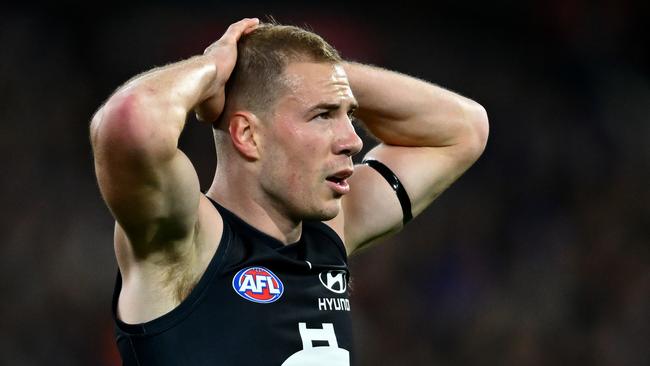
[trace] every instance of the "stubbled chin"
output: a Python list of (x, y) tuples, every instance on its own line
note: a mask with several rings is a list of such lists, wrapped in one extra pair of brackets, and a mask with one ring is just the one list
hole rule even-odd
[(336, 217), (340, 213), (341, 209), (341, 202), (340, 198), (336, 199), (335, 198), (335, 202), (327, 202), (322, 208), (315, 216), (307, 219), (317, 221), (328, 221)]

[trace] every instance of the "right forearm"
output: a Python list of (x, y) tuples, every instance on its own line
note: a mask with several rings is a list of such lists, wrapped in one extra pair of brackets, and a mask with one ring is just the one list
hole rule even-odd
[(218, 87), (216, 82), (217, 68), (213, 60), (202, 55), (154, 69), (135, 77), (127, 82), (115, 94), (133, 95), (142, 98), (143, 107), (153, 112), (158, 111), (182, 117), (178, 121), (172, 121), (179, 123), (181, 128), (184, 124), (186, 115), (200, 103), (216, 94)]
[(203, 55), (192, 58), (152, 70), (131, 79), (116, 91), (94, 117), (91, 129), (93, 144), (111, 141), (114, 148), (136, 148), (139, 153), (152, 154), (162, 154), (163, 158), (176, 151), (178, 140), (185, 124), (187, 113), (200, 103), (216, 93), (216, 66)]
[(152, 70), (136, 77), (126, 83), (113, 94), (106, 103), (95, 115), (91, 124), (91, 140), (95, 150), (121, 154), (128, 161), (155, 163), (168, 160), (178, 154), (177, 144), (189, 111), (195, 110), (199, 119), (208, 122), (214, 122), (222, 112), (225, 96), (224, 87), (235, 65), (237, 54), (237, 42), (241, 36), (254, 30), (259, 22), (256, 18), (242, 20), (231, 25), (221, 38), (209, 46), (202, 55)]

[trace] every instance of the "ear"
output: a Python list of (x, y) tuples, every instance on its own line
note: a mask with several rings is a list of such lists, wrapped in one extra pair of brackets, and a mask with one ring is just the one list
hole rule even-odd
[(231, 140), (236, 150), (248, 160), (255, 160), (259, 159), (259, 153), (257, 139), (257, 128), (259, 125), (259, 120), (253, 113), (241, 111), (243, 112), (236, 112), (231, 115), (228, 126)]

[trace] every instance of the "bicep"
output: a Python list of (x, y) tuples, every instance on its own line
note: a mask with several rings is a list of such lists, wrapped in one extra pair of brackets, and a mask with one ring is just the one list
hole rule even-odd
[[(410, 198), (412, 215), (417, 216), (468, 168), (470, 164), (458, 158), (457, 151), (452, 147), (405, 147), (380, 144), (367, 153), (366, 158), (380, 161), (390, 169), (400, 180)], [(359, 165), (350, 180), (351, 192), (343, 200), (344, 220), (343, 229), (349, 254), (383, 237), (398, 231), (402, 228), (403, 210), (396, 193), (385, 179), (374, 169), (366, 165)]]

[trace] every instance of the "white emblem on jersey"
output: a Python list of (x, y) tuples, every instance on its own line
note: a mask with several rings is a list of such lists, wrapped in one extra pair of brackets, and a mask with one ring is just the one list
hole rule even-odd
[(320, 311), (350, 311), (350, 302), (348, 299), (340, 298), (318, 298), (318, 307)]
[[(335, 331), (332, 323), (323, 323), (323, 328), (308, 329), (305, 323), (299, 323), (299, 330), (304, 349), (292, 355), (280, 366), (350, 366), (349, 351), (338, 347)], [(314, 341), (328, 342), (328, 346), (313, 346)]]
[(335, 293), (340, 294), (345, 292), (347, 288), (346, 271), (338, 270), (332, 270), (328, 271), (320, 272), (319, 277), (320, 281), (326, 288)]
[(239, 291), (244, 292), (250, 290), (254, 293), (262, 293), (265, 287), (269, 287), (268, 288), (269, 293), (274, 295), (281, 293), (274, 285), (271, 276), (260, 276), (254, 277), (250, 275), (245, 275), (241, 285)]

